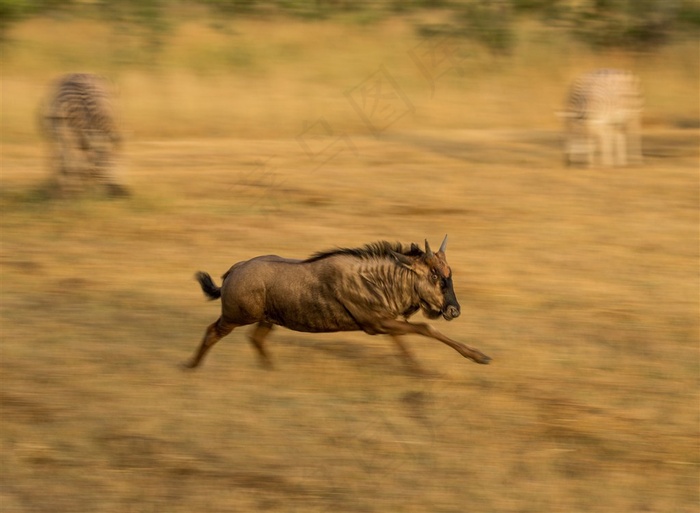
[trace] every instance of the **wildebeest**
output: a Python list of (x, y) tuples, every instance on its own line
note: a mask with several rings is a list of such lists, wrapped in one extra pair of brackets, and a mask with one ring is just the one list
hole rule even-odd
[(426, 239), (424, 252), (416, 243), (407, 248), (400, 243), (378, 242), (352, 249), (342, 248), (317, 253), (305, 260), (288, 259), (273, 255), (261, 256), (235, 264), (224, 274), (222, 287), (217, 287), (207, 273), (199, 272), (196, 277), (208, 298), (222, 300), (222, 315), (207, 328), (199, 349), (185, 367), (196, 368), (210, 348), (237, 327), (256, 323), (249, 339), (258, 352), (264, 366), (271, 366), (264, 340), (275, 324), (300, 332), (332, 332), (361, 330), (371, 335), (384, 334), (391, 336), (411, 366), (418, 371), (418, 365), (400, 339), (400, 335), (417, 334), (436, 339), (450, 346), (464, 356), (480, 364), (487, 364), (491, 359), (478, 350), (452, 340), (425, 323), (411, 323), (406, 320), (420, 309), (430, 320), (442, 317), (448, 321), (460, 316), (460, 307), (453, 288), (452, 273), (445, 257), (447, 235), (437, 252), (433, 252)]

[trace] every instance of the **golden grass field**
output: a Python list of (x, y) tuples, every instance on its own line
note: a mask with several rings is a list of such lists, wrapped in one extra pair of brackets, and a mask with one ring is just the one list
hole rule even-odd
[[(698, 217), (700, 152), (698, 42), (680, 43), (651, 56), (595, 55), (569, 41), (551, 44), (547, 30), (529, 27), (515, 55), (496, 59), (458, 40), (434, 48), (452, 57), (435, 65), (432, 86), (418, 68), (423, 48), (405, 20), (366, 26), (346, 22), (244, 21), (227, 35), (194, 20), (176, 30), (156, 67), (108, 59), (123, 42), (98, 23), (36, 19), (19, 26), (3, 61), (2, 106), (0, 443), (2, 478), (0, 509), (4, 512), (475, 512), (696, 512), (700, 472)], [(278, 329), (268, 339), (276, 370), (262, 370), (242, 328), (224, 339), (194, 373), (179, 368), (198, 346), (205, 327), (219, 315), (219, 303), (206, 302), (192, 274), (199, 269), (218, 277), (234, 262), (269, 253), (299, 258), (335, 246), (356, 246), (379, 239), (439, 243), (445, 233), (462, 317), (432, 323), (446, 335), (477, 347), (494, 359), (490, 366), (475, 365), (438, 341), (407, 337), (419, 360), (439, 377), (417, 377), (408, 372), (390, 339), (355, 333), (310, 335)], [(71, 200), (50, 197), (46, 149), (36, 130), (36, 108), (52, 77), (75, 69), (103, 72), (114, 80), (126, 140), (119, 169), (133, 196), (108, 200), (95, 193)], [(598, 64), (631, 67), (644, 79), (646, 99), (643, 166), (615, 170), (563, 168), (557, 111), (572, 76)], [(381, 103), (363, 96), (363, 85), (383, 85)]]

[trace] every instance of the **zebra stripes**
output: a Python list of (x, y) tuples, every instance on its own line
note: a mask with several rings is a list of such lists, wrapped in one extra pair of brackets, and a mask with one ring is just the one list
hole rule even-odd
[(114, 174), (115, 157), (121, 138), (117, 128), (111, 102), (111, 96), (106, 82), (96, 75), (85, 73), (73, 73), (61, 77), (56, 83), (44, 107), (43, 120), (45, 132), (52, 144), (59, 188), (66, 192), (82, 189), (87, 185), (96, 184), (104, 185), (112, 194), (123, 194), (127, 191), (116, 182)]
[(624, 166), (630, 163), (641, 163), (641, 136), (640, 131), (643, 100), (639, 79), (630, 72), (612, 69), (600, 69), (582, 75), (572, 84), (562, 116), (565, 120), (565, 158), (567, 165), (584, 162), (591, 166), (600, 163), (603, 167)]

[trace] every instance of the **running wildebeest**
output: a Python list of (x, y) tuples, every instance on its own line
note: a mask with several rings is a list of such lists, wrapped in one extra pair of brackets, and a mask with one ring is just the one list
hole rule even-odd
[(408, 334), (417, 334), (436, 339), (448, 345), (467, 358), (481, 364), (488, 364), (491, 359), (478, 350), (452, 340), (425, 323), (411, 323), (406, 320), (420, 309), (430, 319), (442, 317), (448, 321), (460, 316), (460, 307), (453, 288), (451, 270), (445, 258), (447, 235), (437, 252), (433, 252), (426, 239), (424, 252), (414, 243), (407, 249), (401, 244), (381, 241), (353, 249), (343, 248), (317, 253), (305, 260), (288, 259), (273, 255), (261, 256), (235, 264), (224, 274), (222, 287), (217, 287), (207, 273), (199, 272), (196, 276), (205, 294), (212, 300), (222, 298), (222, 315), (208, 327), (198, 350), (185, 367), (195, 368), (213, 345), (237, 327), (257, 323), (250, 335), (250, 340), (258, 352), (264, 365), (271, 366), (264, 340), (274, 324), (302, 332), (363, 331), (371, 335), (384, 334), (391, 336), (411, 366), (418, 371), (419, 367), (399, 337)]

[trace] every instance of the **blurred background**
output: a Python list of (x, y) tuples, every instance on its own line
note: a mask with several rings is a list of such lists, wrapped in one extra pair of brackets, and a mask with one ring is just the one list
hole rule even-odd
[[(0, 289), (0, 510), (9, 512), (304, 511), (364, 512), (697, 511), (700, 472), (698, 210), (700, 203), (700, 4), (694, 0), (312, 1), (0, 0), (1, 90)], [(236, 262), (270, 252), (297, 259), (336, 246), (353, 247), (377, 240), (439, 244), (445, 233), (462, 317), (432, 323), (450, 337), (477, 347), (495, 360), (478, 367), (437, 341), (407, 337), (419, 361), (437, 374), (430, 378), (410, 375), (390, 340), (357, 333), (310, 335), (278, 329), (268, 339), (276, 370), (261, 370), (241, 328), (224, 339), (195, 373), (180, 369), (221, 307), (205, 301), (192, 275), (199, 269), (218, 277)], [(74, 72), (93, 72), (108, 79), (123, 140), (116, 169), (132, 195), (115, 200), (95, 191), (61, 199), (46, 192), (53, 178), (47, 142), (39, 128), (42, 104), (58, 76)], [(560, 111), (574, 77), (595, 68), (629, 69), (640, 77), (644, 94), (643, 165), (613, 169), (564, 167)]]

